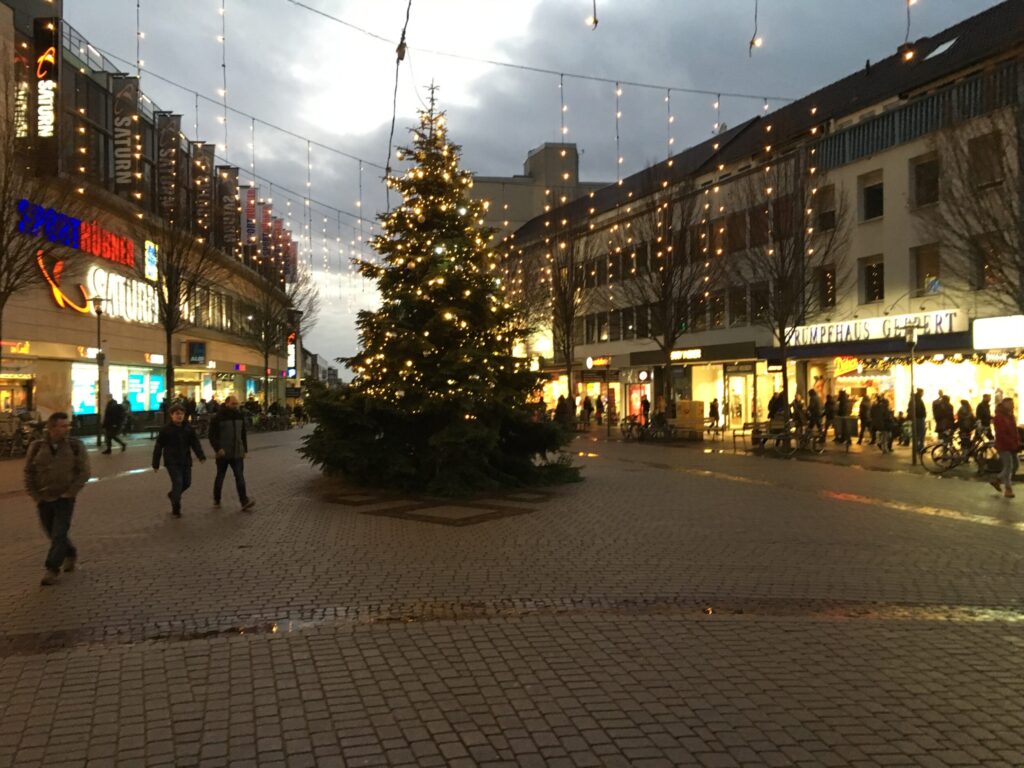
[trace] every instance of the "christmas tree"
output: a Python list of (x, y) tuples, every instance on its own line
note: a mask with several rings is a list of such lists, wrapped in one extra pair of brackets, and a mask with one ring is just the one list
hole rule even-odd
[(576, 477), (564, 460), (546, 461), (569, 439), (558, 426), (540, 419), (528, 402), (540, 387), (537, 375), (529, 371), (527, 361), (512, 356), (513, 342), (522, 336), (521, 316), (502, 294), (497, 255), (491, 249), (493, 233), (483, 225), (484, 205), (468, 197), (473, 177), (459, 167), (459, 147), (448, 141), (445, 114), (437, 110), (432, 96), (429, 110), (421, 112), (412, 147), (399, 149), (398, 156), (416, 163), (402, 175), (388, 175), (387, 184), (401, 194), (402, 203), (379, 218), (384, 232), (371, 243), (381, 261), (357, 261), (361, 274), (376, 282), (382, 299), (379, 310), (358, 313), (361, 352), (345, 361), (357, 374), (351, 386), (340, 392), (314, 394), (309, 405), (319, 425), (306, 442), (303, 454), (326, 470), (365, 483), (447, 494)]

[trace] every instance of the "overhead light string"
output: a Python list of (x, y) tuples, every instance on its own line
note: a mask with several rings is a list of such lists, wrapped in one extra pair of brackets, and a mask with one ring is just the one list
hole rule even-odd
[(227, 94), (227, 76), (226, 53), (226, 0), (221, 0), (220, 14), (221, 20), (221, 34), (219, 39), (221, 46), (221, 54), (222, 86), (220, 90), (220, 95), (222, 100), (223, 114), (221, 121), (224, 127), (224, 141), (222, 150), (227, 156), (228, 146), (228, 117)]
[(145, 34), (141, 29), (141, 0), (136, 0), (136, 75), (139, 79), (141, 84), (141, 71), (144, 62), (141, 57), (141, 42)]
[(759, 0), (754, 0), (754, 30), (748, 46), (748, 57), (752, 57), (753, 49), (762, 47), (763, 40), (758, 33), (758, 8)]
[(592, 0), (592, 14), (586, 19), (586, 23), (590, 26), (592, 30), (596, 30), (598, 24), (598, 20), (596, 4), (596, 0)]
[(665, 99), (667, 115), (666, 134), (667, 132), (667, 159), (671, 159), (674, 142), (674, 138), (672, 132), (674, 121), (674, 116), (672, 112), (671, 99), (671, 89), (667, 89)]
[(713, 134), (719, 134), (721, 131), (721, 94), (718, 94), (713, 104), (713, 108), (715, 109), (716, 117), (713, 129)]
[(304, 200), (304, 225), (307, 243), (307, 251), (310, 267), (312, 270), (313, 262), (313, 246), (311, 224), (312, 214), (310, 208), (310, 200), (312, 181), (311, 143), (307, 140), (307, 167), (306, 196)]
[(393, 109), (389, 135), (387, 161), (385, 169), (385, 184), (386, 210), (390, 212), (390, 189), (391, 163), (394, 152), (394, 136), (397, 113), (397, 95), (401, 62), (405, 57), (407, 45), (406, 36), (410, 17), (412, 0), (408, 0), (405, 19), (398, 44), (396, 48), (396, 58), (393, 97)]
[(622, 95), (622, 90), (620, 84), (616, 82), (615, 87), (615, 142), (616, 164), (616, 174), (617, 184), (621, 186), (623, 184), (622, 175), (622, 170), (624, 159), (621, 153), (620, 138), (620, 128), (621, 114), (620, 99)]
[(194, 130), (196, 142), (200, 141), (200, 116), (199, 101), (200, 97), (198, 93), (195, 93), (195, 106), (194, 104), (195, 113)]

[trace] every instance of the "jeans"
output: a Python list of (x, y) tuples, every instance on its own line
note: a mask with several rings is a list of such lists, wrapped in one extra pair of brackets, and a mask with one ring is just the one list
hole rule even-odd
[(244, 476), (244, 458), (216, 458), (216, 464), (217, 472), (214, 485), (214, 501), (220, 502), (223, 484), (228, 468), (232, 470), (235, 480), (236, 488), (240, 502), (244, 504), (248, 501)]
[(173, 511), (180, 511), (181, 499), (182, 494), (191, 486), (191, 465), (165, 465), (171, 481), (171, 488), (170, 497)]
[(1014, 474), (1019, 470), (1020, 463), (1017, 453), (1013, 451), (1001, 451), (1000, 456), (1002, 464), (1002, 469), (1000, 473), (1000, 479), (1004, 488), (1008, 490), (1012, 488), (1012, 482)]
[(54, 572), (59, 571), (67, 557), (77, 557), (77, 551), (68, 536), (75, 500), (67, 498), (60, 498), (52, 501), (42, 501), (38, 503), (38, 511), (41, 524), (51, 542), (50, 548), (45, 563), (46, 569)]
[(124, 448), (126, 443), (118, 437), (118, 428), (104, 428), (105, 438), (105, 450), (109, 452), (111, 449), (112, 440), (118, 443)]

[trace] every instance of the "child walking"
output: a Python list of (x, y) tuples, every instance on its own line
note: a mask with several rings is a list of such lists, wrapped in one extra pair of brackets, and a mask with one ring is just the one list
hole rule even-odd
[(185, 420), (185, 407), (176, 401), (169, 409), (171, 421), (162, 428), (157, 438), (152, 461), (153, 471), (159, 471), (161, 456), (171, 480), (171, 489), (168, 495), (172, 505), (172, 514), (176, 517), (181, 517), (181, 495), (191, 486), (192, 451), (197, 456), (200, 462), (205, 462), (206, 458), (195, 431)]

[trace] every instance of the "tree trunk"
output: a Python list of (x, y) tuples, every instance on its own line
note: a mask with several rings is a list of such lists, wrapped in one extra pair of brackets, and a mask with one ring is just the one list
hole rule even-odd
[[(166, 391), (165, 398), (169, 404), (174, 393), (175, 367), (173, 352), (173, 331), (169, 330), (165, 328), (165, 361)], [(169, 414), (167, 410), (163, 408), (162, 415), (162, 419), (165, 424), (169, 420)]]
[(269, 376), (268, 372), (269, 366), (269, 350), (264, 350), (263, 360), (264, 384), (263, 401), (264, 399), (264, 410), (267, 410), (269, 406)]
[(4, 350), (3, 343), (3, 314), (6, 301), (0, 300), (0, 375), (2, 375), (3, 363), (3, 351)]
[(784, 338), (780, 343), (779, 351), (782, 368), (782, 393), (788, 408), (788, 405), (791, 401), (788, 395), (788, 376), (787, 353), (787, 346), (786, 341)]
[(664, 403), (664, 413), (666, 418), (675, 418), (675, 405), (673, 396), (672, 377), (671, 346), (664, 350), (665, 357), (664, 361), (663, 390), (662, 394)]

